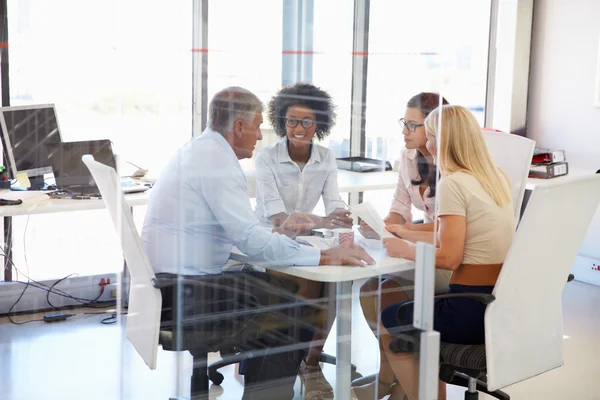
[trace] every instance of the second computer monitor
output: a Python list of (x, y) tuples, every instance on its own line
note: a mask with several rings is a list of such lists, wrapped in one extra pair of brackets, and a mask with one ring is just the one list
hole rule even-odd
[(0, 107), (0, 124), (4, 141), (6, 155), (9, 159), (9, 162), (13, 176), (23, 173), (30, 177), (42, 176), (53, 172), (46, 145), (61, 142), (61, 137), (54, 105), (49, 103), (44, 105), (36, 105), (9, 107)]

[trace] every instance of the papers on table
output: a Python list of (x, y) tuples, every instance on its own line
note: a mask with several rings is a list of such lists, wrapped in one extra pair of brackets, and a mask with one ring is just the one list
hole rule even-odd
[(385, 230), (385, 223), (379, 215), (374, 208), (370, 202), (365, 202), (352, 207), (351, 205), (350, 210), (353, 215), (358, 217), (363, 220), (376, 232), (383, 238), (393, 238), (394, 236), (389, 232)]

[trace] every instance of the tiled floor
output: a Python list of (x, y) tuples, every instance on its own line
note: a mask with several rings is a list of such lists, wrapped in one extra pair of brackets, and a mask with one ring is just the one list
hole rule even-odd
[[(70, 399), (135, 400), (164, 399), (189, 390), (188, 378), (191, 371), (191, 359), (190, 355), (159, 351), (157, 371), (150, 371), (124, 337), (124, 332), (119, 325), (102, 325), (99, 321), (109, 315), (85, 315), (77, 309), (78, 315), (62, 323), (50, 324), (39, 322), (16, 326), (0, 318), (0, 398), (4, 400)], [(565, 366), (511, 387), (506, 390), (515, 400), (560, 399), (595, 400), (600, 399), (600, 385), (598, 381), (600, 366), (600, 288), (574, 282), (566, 286), (563, 299), (565, 326)], [(368, 330), (356, 304), (353, 322), (353, 360), (363, 374), (369, 374), (376, 370), (378, 361), (375, 338)], [(222, 387), (211, 387), (211, 399), (240, 399), (244, 381), (235, 373), (235, 368), (231, 366), (220, 370), (226, 376)], [(449, 399), (455, 400), (462, 399), (464, 388), (449, 387)], [(329, 382), (334, 383), (334, 366), (325, 365), (324, 370)], [(335, 350), (334, 334), (324, 348), (331, 354)], [(303, 399), (297, 389), (295, 399)], [(480, 399), (491, 399), (482, 395)]]

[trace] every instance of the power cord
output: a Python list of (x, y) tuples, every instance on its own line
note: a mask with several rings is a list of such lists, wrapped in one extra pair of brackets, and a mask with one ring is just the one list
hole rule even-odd
[[(17, 300), (13, 304), (10, 308), (7, 315), (9, 320), (12, 324), (20, 325), (32, 322), (43, 321), (42, 319), (32, 320), (21, 322), (15, 322), (10, 315), (12, 311), (21, 299), (25, 293), (30, 284), (29, 273), (29, 267), (27, 261), (25, 244), (26, 240), (25, 239), (29, 221), (30, 219), (30, 215), (28, 215), (24, 231), (23, 241), (24, 246), (25, 260), (27, 271), (27, 281), (25, 286), (23, 290)], [(12, 261), (5, 255), (5, 257), (10, 260), (10, 261), (16, 270), (16, 267)]]
[(110, 317), (105, 318), (100, 321), (101, 324), (115, 324), (117, 321), (117, 313), (115, 312), (113, 312)]

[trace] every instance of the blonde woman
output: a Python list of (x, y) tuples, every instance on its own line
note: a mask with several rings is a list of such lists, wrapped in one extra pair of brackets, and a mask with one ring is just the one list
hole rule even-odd
[[(504, 173), (493, 164), (478, 123), (474, 116), (465, 107), (448, 105), (434, 110), (425, 121), (428, 151), (436, 158), (439, 145), (439, 159), (435, 159), (442, 175), (437, 187), (439, 203), (436, 260), (436, 268), (453, 272), (450, 282), (450, 293), (491, 293), (493, 289), (514, 235), (515, 222), (509, 182)], [(379, 398), (391, 394), (390, 399), (418, 399), (418, 360), (413, 353), (390, 353), (389, 344), (399, 330), (412, 326), (413, 312), (412, 305), (399, 309), (400, 303), (384, 308), (381, 317), (380, 347), (382, 351), (379, 386), (385, 388), (377, 393)], [(463, 298), (454, 298), (436, 301), (434, 308), (434, 329), (440, 332), (442, 341), (460, 344), (484, 344), (484, 318), (485, 306), (474, 300)], [(390, 255), (415, 260), (415, 244), (401, 238), (404, 232), (396, 226), (391, 226), (387, 229), (400, 237), (391, 239), (384, 239), (384, 245)], [(375, 393), (375, 384), (355, 388), (354, 392), (357, 399), (372, 399)], [(440, 380), (439, 400), (446, 399), (445, 386)], [(404, 301), (409, 299), (404, 293)]]

